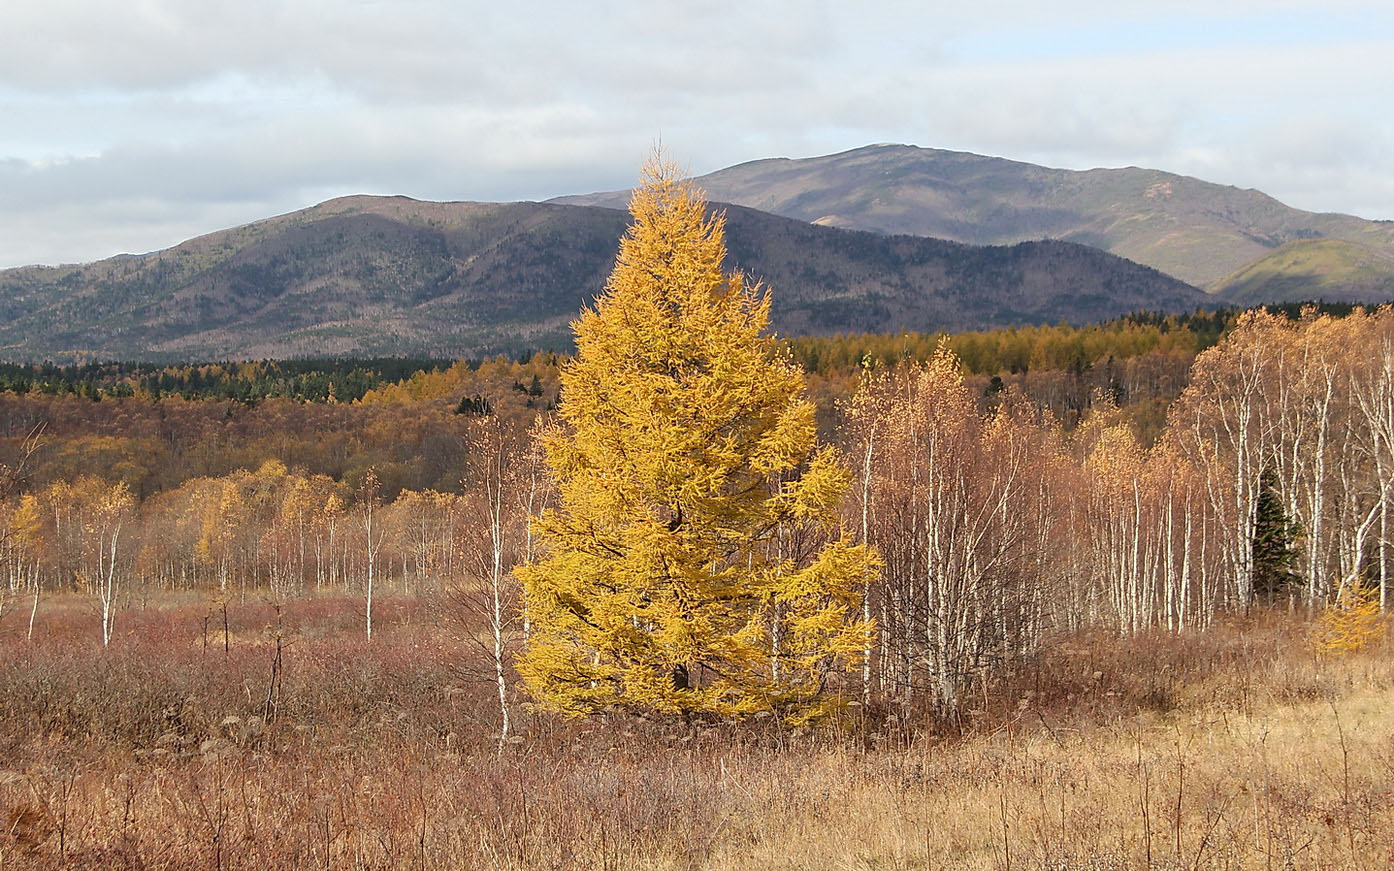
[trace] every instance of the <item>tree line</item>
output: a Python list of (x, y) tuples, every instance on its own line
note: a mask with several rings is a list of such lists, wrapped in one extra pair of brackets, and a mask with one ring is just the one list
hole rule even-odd
[[(539, 350), (475, 360), (423, 359), (406, 357), (354, 358), (317, 358), (183, 363), (113, 362), (69, 364), (0, 362), (0, 393), (76, 396), (96, 401), (108, 398), (223, 400), (252, 404), (272, 398), (305, 402), (356, 402), (368, 395), (422, 397), (423, 392), (448, 392), (480, 369), (514, 363), (555, 370), (570, 352)], [(1181, 355), (1188, 360), (1212, 345), (1234, 325), (1243, 309), (1222, 308), (1179, 315), (1141, 312), (1098, 324), (1025, 326), (954, 333), (847, 334), (783, 338), (780, 343), (808, 373), (824, 377), (855, 375), (868, 361), (884, 367), (906, 359), (926, 361), (946, 338), (970, 375), (1013, 376), (1041, 370), (1081, 374), (1109, 361), (1121, 362), (1148, 355)], [(1354, 309), (1351, 304), (1314, 304), (1319, 312), (1343, 317)], [(1295, 303), (1269, 309), (1296, 320), (1305, 306)]]
[(404, 380), (419, 372), (430, 372), (449, 367), (453, 361), (405, 358), (341, 359), (313, 359), (167, 364), (119, 362), (58, 365), (51, 363), (30, 364), (0, 363), (0, 393), (79, 396), (96, 402), (108, 398), (140, 397), (150, 399), (177, 397), (188, 400), (229, 400), (249, 404), (274, 397), (306, 402), (354, 402), (371, 390)]

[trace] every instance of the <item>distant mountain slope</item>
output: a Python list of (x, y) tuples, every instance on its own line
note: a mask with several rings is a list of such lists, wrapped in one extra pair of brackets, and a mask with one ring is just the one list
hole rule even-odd
[[(456, 356), (568, 345), (570, 321), (603, 287), (629, 216), (611, 209), (549, 204), (429, 203), (409, 199), (358, 196), (329, 201), (316, 207), (198, 238), (153, 255), (117, 257), (87, 265), (0, 270), (0, 358), (13, 360), (262, 358), (335, 354)], [(951, 329), (1059, 320), (1089, 321), (1139, 310), (1191, 310), (1209, 301), (1200, 291), (1159, 273), (1087, 247), (1053, 241), (989, 249), (918, 237), (893, 237), (821, 227), (734, 206), (728, 210), (729, 260), (774, 288), (774, 325), (782, 334)]]
[[(974, 244), (1008, 244), (1025, 240), (1053, 238), (1090, 245), (1141, 263), (1206, 289), (1286, 242), (1321, 237), (1344, 239), (1377, 250), (1394, 251), (1394, 222), (1376, 222), (1345, 215), (1309, 213), (1289, 207), (1264, 194), (1150, 169), (1131, 168), (1070, 171), (972, 154), (900, 145), (878, 145), (818, 158), (761, 160), (724, 169), (696, 179), (710, 198), (830, 226), (951, 239)], [(561, 198), (555, 202), (622, 207), (626, 191)]]
[(1272, 301), (1305, 298), (1336, 302), (1375, 303), (1394, 300), (1394, 252), (1376, 250), (1354, 243), (1333, 239), (1316, 239), (1287, 243), (1222, 280), (1214, 288), (1215, 294), (1240, 305), (1254, 305)]

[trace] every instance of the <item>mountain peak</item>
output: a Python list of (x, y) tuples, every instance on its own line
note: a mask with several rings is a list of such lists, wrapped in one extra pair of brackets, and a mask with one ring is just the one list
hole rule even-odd
[[(1123, 256), (1198, 286), (1216, 287), (1222, 279), (1287, 242), (1316, 237), (1336, 238), (1394, 251), (1394, 233), (1389, 225), (1343, 215), (1321, 215), (1290, 208), (1264, 194), (1154, 169), (1134, 167), (1064, 170), (973, 153), (880, 142), (827, 156), (747, 162), (695, 179), (713, 200), (753, 207), (795, 219), (883, 233), (934, 237), (982, 245), (1046, 239), (1080, 242)], [(556, 199), (571, 204), (614, 205), (625, 200), (625, 192)]]

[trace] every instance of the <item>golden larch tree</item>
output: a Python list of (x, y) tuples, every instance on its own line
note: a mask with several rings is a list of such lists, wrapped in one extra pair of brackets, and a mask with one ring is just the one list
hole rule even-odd
[(518, 668), (533, 696), (547, 708), (578, 715), (609, 708), (651, 714), (739, 716), (772, 710), (796, 720), (809, 720), (837, 705), (828, 677), (855, 664), (869, 627), (859, 616), (861, 598), (876, 569), (876, 556), (841, 533), (836, 509), (851, 480), (834, 452), (817, 440), (813, 403), (803, 397), (803, 374), (765, 335), (771, 304), (763, 290), (724, 270), (724, 222), (671, 164), (651, 159), (630, 204), (633, 219), (604, 292), (573, 324), (578, 354), (563, 372), (560, 423), (542, 442), (559, 501), (534, 523), (546, 556), (520, 570), (531, 628)]

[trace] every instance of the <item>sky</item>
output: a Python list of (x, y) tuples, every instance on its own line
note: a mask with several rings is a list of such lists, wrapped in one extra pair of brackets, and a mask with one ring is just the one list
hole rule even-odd
[(354, 193), (399, 194), (430, 200), (521, 200), (628, 187), (654, 142), (696, 175), (761, 157), (812, 157), (883, 141), (968, 151), (1061, 167), (1143, 166), (1264, 191), (1295, 207), (1394, 220), (1394, 3), (1074, 0), (955, 3), (792, 0), (477, 3), (472, 0), (5, 0), (0, 5), (0, 267), (85, 261), (167, 247), (191, 237)]

